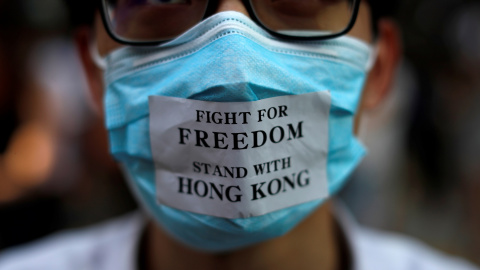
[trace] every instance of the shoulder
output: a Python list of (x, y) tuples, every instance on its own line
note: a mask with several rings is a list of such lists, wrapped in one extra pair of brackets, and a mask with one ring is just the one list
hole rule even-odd
[(144, 220), (140, 213), (133, 213), (96, 226), (85, 229), (62, 232), (24, 246), (5, 251), (0, 254), (0, 270), (15, 270), (48, 269), (52, 270), (69, 269), (133, 269), (136, 245), (140, 237), (141, 231), (144, 225)]
[(423, 243), (413, 238), (395, 233), (366, 228), (358, 224), (341, 200), (336, 200), (334, 206), (334, 214), (342, 232), (345, 236), (353, 256), (354, 266), (354, 270), (374, 270), (378, 269), (399, 270), (480, 270), (480, 269), (463, 259), (447, 255), (435, 250)]
[(356, 228), (354, 246), (359, 270), (368, 269), (414, 270), (479, 270), (475, 266), (462, 259), (450, 256), (437, 251), (419, 241), (412, 238), (393, 233), (382, 232), (377, 230), (362, 228)]

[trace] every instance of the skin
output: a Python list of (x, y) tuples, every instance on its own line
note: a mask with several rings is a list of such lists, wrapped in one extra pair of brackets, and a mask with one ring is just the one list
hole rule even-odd
[[(143, 263), (147, 269), (258, 269), (323, 269), (327, 270), (342, 269), (342, 262), (349, 259), (348, 250), (341, 249), (341, 240), (336, 233), (338, 229), (331, 214), (331, 203), (327, 202), (295, 228), (284, 236), (274, 239), (237, 251), (224, 254), (209, 254), (189, 249), (172, 239), (153, 223), (149, 224), (141, 245)], [(379, 34), (376, 40), (378, 48), (378, 56), (376, 62), (367, 79), (355, 123), (356, 131), (363, 111), (374, 109), (382, 101), (389, 91), (400, 55), (399, 36), (397, 28), (394, 22), (387, 19), (379, 20)], [(97, 16), (94, 29), (84, 28), (78, 30), (76, 38), (82, 61), (88, 78), (88, 82), (97, 106), (103, 111), (102, 105), (103, 85), (102, 73), (93, 62), (89, 53), (89, 43), (93, 34), (95, 38), (100, 55), (104, 55), (121, 46), (109, 38)], [(371, 43), (373, 39), (369, 7), (367, 3), (362, 3), (357, 21), (349, 35)], [(240, 12), (248, 16), (247, 11), (240, 0), (224, 0), (219, 2), (218, 12), (231, 10)]]
[[(28, 95), (21, 95), (18, 110), (19, 118), (19, 123), (8, 142), (5, 152), (0, 153), (0, 204), (13, 201), (30, 192), (47, 181), (52, 173), (57, 156), (57, 146), (55, 142), (58, 138), (57, 130), (52, 111), (49, 107), (50, 105), (43, 89), (29, 76), (29, 83), (24, 86), (28, 91)], [(1, 91), (13, 91), (7, 84)], [(11, 98), (2, 101), (9, 102), (13, 102)]]

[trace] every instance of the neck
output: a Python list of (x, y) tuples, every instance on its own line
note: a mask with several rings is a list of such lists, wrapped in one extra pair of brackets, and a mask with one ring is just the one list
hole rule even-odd
[(327, 202), (290, 232), (283, 236), (243, 249), (223, 254), (204, 253), (189, 249), (172, 239), (151, 222), (148, 228), (144, 243), (144, 247), (146, 268), (150, 270), (189, 269), (233, 269), (274, 269), (278, 270), (287, 269), (311, 269), (334, 270), (339, 269), (340, 253), (340, 243), (337, 237), (335, 224), (330, 211), (331, 203)]

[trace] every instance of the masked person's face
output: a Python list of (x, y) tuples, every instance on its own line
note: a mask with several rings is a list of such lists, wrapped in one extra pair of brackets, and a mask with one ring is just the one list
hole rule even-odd
[[(112, 33), (122, 41), (164, 39), (162, 43), (152, 46), (121, 45), (110, 38), (100, 20), (96, 20), (94, 54), (104, 58), (107, 67), (103, 72), (94, 66), (84, 41), (83, 56), (92, 90), (103, 107), (112, 155), (119, 161), (135, 194), (157, 223), (174, 238), (190, 247), (212, 252), (222, 252), (247, 246), (285, 234), (321, 205), (342, 187), (366, 152), (354, 133), (358, 112), (377, 103), (389, 87), (398, 52), (390, 53), (386, 47), (396, 44), (394, 27), (387, 23), (380, 24), (378, 40), (373, 44), (372, 28), (368, 4), (361, 2), (356, 21), (349, 33), (334, 39), (320, 40), (301, 38), (339, 32), (349, 20), (338, 15), (348, 1), (251, 1), (252, 14), (241, 1), (219, 1), (213, 15), (197, 24), (196, 4), (200, 6), (206, 1), (173, 1), (165, 10), (165, 3), (154, 4), (153, 9), (135, 11), (120, 0), (104, 14)], [(183, 9), (191, 19), (184, 22), (185, 29), (175, 24), (177, 9)], [(148, 27), (160, 17), (165, 24)]]

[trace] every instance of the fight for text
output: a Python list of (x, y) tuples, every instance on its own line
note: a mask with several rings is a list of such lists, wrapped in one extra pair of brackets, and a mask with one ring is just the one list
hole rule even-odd
[[(202, 122), (210, 124), (225, 125), (248, 124), (249, 122), (249, 117), (253, 114), (250, 112), (220, 112), (212, 111), (196, 110), (196, 122)], [(264, 121), (266, 118), (271, 120), (288, 116), (287, 111), (287, 106), (281, 105), (282, 106), (271, 107), (267, 109), (263, 109), (257, 110), (257, 121), (260, 122)]]

